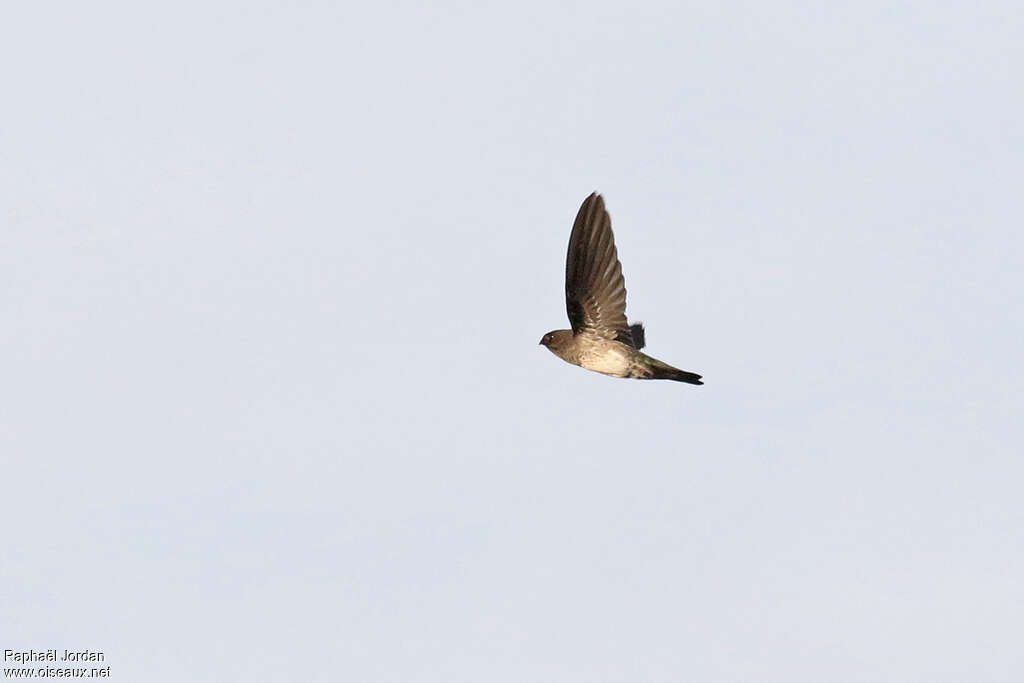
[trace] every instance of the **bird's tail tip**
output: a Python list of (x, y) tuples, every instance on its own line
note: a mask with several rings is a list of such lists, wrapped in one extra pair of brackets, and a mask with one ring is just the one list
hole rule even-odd
[(702, 376), (698, 374), (673, 368), (672, 369), (663, 373), (660, 378), (697, 385), (703, 385)]
[(695, 385), (703, 385), (702, 376), (693, 373), (683, 372), (678, 377), (672, 378), (678, 381), (689, 383)]

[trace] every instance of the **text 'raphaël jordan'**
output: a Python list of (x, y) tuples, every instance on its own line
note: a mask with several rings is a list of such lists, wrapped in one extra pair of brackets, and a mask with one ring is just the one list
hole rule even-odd
[(78, 651), (68, 649), (60, 650), (56, 649), (17, 651), (8, 649), (4, 649), (4, 661), (22, 663), (51, 661), (52, 662), (105, 662), (105, 655), (103, 651), (82, 650)]

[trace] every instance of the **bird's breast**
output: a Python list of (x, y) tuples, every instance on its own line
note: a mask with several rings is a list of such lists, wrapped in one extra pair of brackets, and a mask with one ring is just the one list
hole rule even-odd
[(635, 351), (625, 345), (618, 342), (602, 339), (587, 341), (581, 340), (579, 352), (579, 365), (590, 370), (617, 377), (623, 377), (628, 376)]

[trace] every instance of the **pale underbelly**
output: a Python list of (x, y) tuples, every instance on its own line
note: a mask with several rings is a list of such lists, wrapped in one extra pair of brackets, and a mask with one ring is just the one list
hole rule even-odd
[(631, 359), (629, 354), (614, 347), (606, 348), (600, 353), (592, 353), (584, 354), (580, 359), (580, 365), (586, 369), (617, 377), (627, 377), (630, 373)]

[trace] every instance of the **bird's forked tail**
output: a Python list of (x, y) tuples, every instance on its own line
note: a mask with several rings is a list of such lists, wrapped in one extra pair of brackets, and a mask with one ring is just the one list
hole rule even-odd
[(664, 379), (699, 385), (703, 385), (702, 376), (698, 374), (678, 369), (663, 362), (656, 359), (650, 358), (649, 365), (649, 375), (645, 378), (650, 379)]

